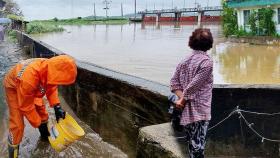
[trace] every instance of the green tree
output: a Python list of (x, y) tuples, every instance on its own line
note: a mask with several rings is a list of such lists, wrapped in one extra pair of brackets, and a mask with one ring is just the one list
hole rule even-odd
[(261, 30), (262, 34), (270, 36), (276, 35), (276, 31), (275, 22), (273, 20), (273, 16), (275, 12), (273, 9), (269, 8), (261, 8), (261, 10), (260, 8), (258, 12), (259, 24), (259, 29)]
[(223, 5), (222, 20), (223, 18), (222, 22), (223, 32), (226, 37), (229, 37), (227, 36), (235, 34), (236, 31), (238, 31), (237, 17), (236, 12), (233, 8), (229, 8), (226, 2), (227, 1), (223, 1)]
[(250, 32), (252, 35), (257, 35), (258, 33), (258, 29), (257, 25), (258, 19), (258, 15), (256, 11), (254, 9), (250, 14), (249, 18)]
[(23, 15), (22, 12), (19, 7), (17, 3), (15, 2), (13, 1), (15, 0), (3, 0), (6, 2), (4, 12), (6, 15), (12, 14), (14, 15), (21, 16)]

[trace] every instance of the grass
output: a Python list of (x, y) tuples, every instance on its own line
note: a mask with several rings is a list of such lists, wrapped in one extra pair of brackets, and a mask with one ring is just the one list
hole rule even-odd
[(50, 20), (38, 20), (30, 22), (32, 23), (41, 23), (53, 25), (83, 25), (100, 24), (124, 24), (128, 22), (128, 19), (122, 18), (107, 18), (109, 19), (104, 18), (100, 19), (100, 18), (96, 20), (92, 19), (90, 19), (78, 17), (79, 18), (67, 19), (59, 19), (55, 18)]
[(17, 34), (15, 30), (9, 30), (7, 31), (8, 37), (8, 39), (12, 42), (16, 42), (17, 40), (17, 36), (16, 38)]
[(65, 19), (59, 19), (55, 18), (50, 20), (34, 20), (27, 24), (26, 32), (29, 34), (47, 33), (50, 32), (60, 32), (64, 31), (63, 25), (84, 25), (103, 24), (108, 24), (112, 25), (117, 24), (126, 24), (128, 21), (128, 19), (124, 18), (99, 18), (95, 20), (91, 18), (85, 18), (77, 17), (79, 18)]
[(56, 25), (49, 24), (38, 22), (34, 23), (32, 22), (27, 24), (26, 33), (31, 34), (47, 33), (50, 32), (60, 32), (64, 31), (64, 28), (60, 26)]

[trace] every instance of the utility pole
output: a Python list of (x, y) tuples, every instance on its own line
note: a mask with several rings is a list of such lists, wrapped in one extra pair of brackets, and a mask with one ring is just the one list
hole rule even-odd
[(121, 3), (121, 17), (123, 17), (123, 3)]
[(182, 7), (186, 8), (186, 5), (185, 0), (184, 1), (184, 6)]
[(94, 2), (94, 20), (96, 20), (96, 7)]
[(134, 18), (135, 20), (136, 18), (136, 0), (135, 0), (134, 5), (134, 15), (135, 13)]
[(172, 9), (174, 9), (174, 5), (173, 7), (174, 3), (174, 0), (172, 0)]
[(155, 2), (154, 5), (154, 11), (156, 7), (155, 6)]
[(104, 0), (103, 3), (105, 4), (105, 8), (102, 8), (106, 10), (106, 17), (108, 20), (108, 16), (109, 4), (113, 1), (108, 0)]

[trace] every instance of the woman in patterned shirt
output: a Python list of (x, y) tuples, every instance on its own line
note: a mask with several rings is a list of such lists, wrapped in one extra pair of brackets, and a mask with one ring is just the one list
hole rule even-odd
[(176, 70), (170, 82), (171, 91), (176, 94), (180, 98), (176, 102), (176, 106), (182, 108), (183, 110), (180, 122), (180, 124), (184, 126), (184, 130), (188, 136), (189, 142), (189, 154), (190, 158), (204, 158), (204, 151), (206, 140), (206, 136), (207, 130), (211, 116), (211, 105), (213, 82), (213, 63), (210, 57), (207, 53), (208, 50), (212, 48), (213, 42), (213, 38), (211, 33), (209, 29), (204, 29), (200, 28), (195, 30), (192, 34), (189, 39), (189, 46), (193, 49), (192, 53), (180, 62), (176, 68)]

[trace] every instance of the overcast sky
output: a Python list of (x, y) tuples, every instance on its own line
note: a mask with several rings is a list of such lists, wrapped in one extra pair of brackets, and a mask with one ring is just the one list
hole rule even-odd
[[(104, 16), (105, 14), (103, 0), (13, 0), (18, 3), (23, 13), (27, 20), (42, 19), (50, 19), (55, 17), (60, 18), (66, 18), (82, 16), (81, 17), (93, 15), (93, 4), (96, 3), (96, 10), (97, 16)], [(123, 3), (124, 14), (134, 13), (134, 0), (111, 0), (112, 2), (110, 5), (109, 16), (117, 16), (121, 15), (121, 3)], [(153, 9), (172, 8), (172, 0), (137, 0), (137, 12), (146, 9)], [(194, 7), (194, 3), (196, 1), (203, 6), (217, 6), (221, 4), (220, 0), (177, 0), (173, 0), (173, 7), (182, 8), (185, 2), (186, 7)]]

